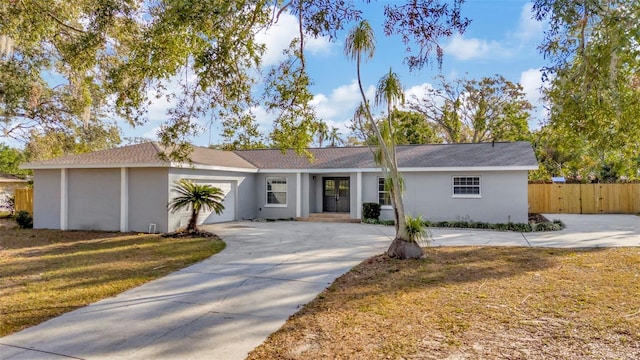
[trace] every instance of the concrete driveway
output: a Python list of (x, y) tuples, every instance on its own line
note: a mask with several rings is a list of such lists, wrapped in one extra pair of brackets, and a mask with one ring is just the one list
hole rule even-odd
[[(217, 233), (227, 242), (227, 249), (204, 261), (109, 299), (103, 300), (20, 332), (0, 339), (0, 359), (244, 359), (249, 351), (263, 342), (268, 335), (275, 331), (293, 314), (341, 275), (366, 258), (385, 251), (393, 235), (393, 227), (353, 224), (284, 222), (266, 223), (238, 222), (205, 227), (210, 231)], [(587, 247), (610, 246), (640, 246), (640, 217), (627, 215), (547, 215), (548, 219), (559, 218), (567, 224), (567, 229), (557, 232), (523, 234), (509, 232), (433, 229), (434, 246), (474, 245), (519, 246)]]
[(594, 247), (640, 246), (640, 216), (630, 215), (584, 215), (562, 214), (544, 214), (549, 220), (558, 219), (564, 222), (567, 228), (560, 231), (525, 233), (486, 231), (482, 230), (436, 229), (431, 230), (434, 239), (432, 246), (464, 246), (473, 245), (512, 246), (557, 247), (571, 248)]
[(257, 223), (243, 222), (204, 227), (220, 235), (228, 245), (224, 251), (202, 262), (111, 298), (106, 299), (58, 317), (39, 325), (0, 339), (0, 359), (243, 359), (270, 334), (278, 329), (293, 314), (341, 275), (368, 257), (382, 253), (389, 244), (394, 228), (356, 224), (301, 223), (297, 222)]

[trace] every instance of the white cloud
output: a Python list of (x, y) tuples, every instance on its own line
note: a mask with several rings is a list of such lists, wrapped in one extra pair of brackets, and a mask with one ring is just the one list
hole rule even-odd
[(498, 41), (491, 41), (475, 38), (466, 38), (457, 34), (452, 37), (450, 42), (444, 46), (445, 54), (447, 55), (451, 55), (458, 60), (467, 60), (488, 58), (503, 57), (511, 55)]
[(432, 84), (430, 83), (424, 83), (417, 85), (405, 90), (405, 97), (406, 101), (410, 101), (415, 98), (420, 99), (424, 97), (427, 93), (427, 91), (434, 88)]
[[(283, 51), (288, 48), (292, 40), (298, 36), (298, 27), (297, 18), (287, 12), (283, 12), (280, 16), (277, 22), (265, 30), (258, 33), (256, 39), (258, 42), (266, 45), (266, 51), (262, 59), (262, 66), (268, 66), (275, 65), (284, 58)], [(316, 38), (305, 36), (305, 50), (314, 55), (325, 54), (331, 52), (332, 44), (327, 37), (320, 37)]]
[(545, 84), (542, 80), (542, 74), (541, 69), (529, 69), (522, 72), (520, 78), (520, 84), (522, 85), (526, 98), (534, 107), (531, 119), (529, 123), (530, 128), (537, 128), (540, 124), (540, 122), (544, 121), (548, 116), (543, 97), (542, 91)]
[(533, 4), (529, 2), (524, 4), (521, 11), (520, 16), (518, 28), (517, 32), (514, 35), (522, 41), (528, 41), (537, 38), (541, 36), (544, 30), (544, 23), (536, 20), (533, 17)]
[[(315, 95), (311, 103), (314, 107), (319, 118), (327, 122), (342, 123), (348, 122), (352, 117), (356, 108), (362, 101), (357, 81), (353, 80), (350, 84), (340, 86), (334, 89), (328, 96), (321, 93)], [(367, 97), (372, 98), (374, 94), (375, 90), (373, 86), (369, 86), (365, 91)]]

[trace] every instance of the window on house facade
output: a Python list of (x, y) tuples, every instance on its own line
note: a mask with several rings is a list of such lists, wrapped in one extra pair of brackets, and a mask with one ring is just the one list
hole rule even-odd
[(481, 195), (480, 182), (480, 176), (453, 176), (453, 196), (462, 197), (478, 197)]
[(266, 180), (266, 187), (267, 205), (278, 206), (287, 206), (287, 179), (283, 177), (268, 177)]
[(385, 178), (379, 176), (378, 181), (378, 203), (382, 206), (391, 206), (392, 204), (390, 198), (390, 193), (386, 190), (385, 185)]

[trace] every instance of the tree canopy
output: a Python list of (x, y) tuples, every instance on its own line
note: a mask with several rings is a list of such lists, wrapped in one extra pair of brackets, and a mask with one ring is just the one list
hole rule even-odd
[[(538, 142), (538, 154), (545, 163), (549, 160), (554, 165), (545, 170), (553, 174), (577, 177), (584, 179), (611, 177), (612, 172), (618, 177), (637, 178), (640, 165), (640, 82), (638, 75), (640, 71), (640, 32), (636, 31), (640, 16), (640, 2), (613, 0), (559, 1), (538, 0), (533, 4), (537, 19), (547, 21), (551, 24), (539, 49), (552, 63), (544, 70), (549, 86), (545, 96), (549, 106), (549, 119)], [(550, 146), (556, 147), (550, 152)]]
[(479, 80), (463, 78), (447, 81), (443, 76), (439, 76), (438, 88), (428, 88), (423, 98), (415, 97), (409, 100), (409, 108), (423, 115), (437, 132), (440, 138), (449, 143), (468, 142), (507, 141), (527, 140), (529, 136), (528, 120), (532, 106), (525, 98), (525, 94), (521, 85), (510, 81), (499, 75), (485, 77)]
[[(308, 87), (311, 82), (305, 70), (304, 48), (305, 37), (328, 36), (333, 39), (348, 24), (361, 18), (361, 8), (369, 2), (317, 0), (268, 1), (184, 0), (81, 0), (66, 2), (44, 2), (37, 0), (8, 0), (0, 5), (0, 107), (4, 135), (26, 139), (35, 131), (41, 136), (53, 131), (63, 131), (72, 134), (91, 128), (109, 129), (115, 119), (122, 119), (134, 126), (146, 122), (149, 103), (156, 98), (170, 100), (177, 105), (168, 110), (169, 120), (160, 127), (159, 140), (174, 149), (169, 155), (180, 160), (188, 153), (190, 137), (200, 131), (197, 119), (212, 118), (222, 122), (226, 142), (242, 146), (260, 141), (252, 108), (261, 103), (278, 112), (271, 139), (275, 144), (300, 149), (310, 144), (315, 118), (309, 103)], [(460, 7), (464, 0), (410, 0), (385, 4), (385, 34), (399, 36), (408, 48), (406, 63), (411, 67), (422, 67), (432, 59), (441, 60), (443, 52), (438, 39), (465, 30), (469, 20), (461, 16)], [(264, 45), (256, 41), (256, 33), (276, 23), (281, 11), (287, 11), (299, 18), (300, 33), (283, 62), (266, 72), (266, 81), (259, 74)], [(264, 81), (267, 85), (266, 98), (260, 99), (254, 93), (255, 84)]]

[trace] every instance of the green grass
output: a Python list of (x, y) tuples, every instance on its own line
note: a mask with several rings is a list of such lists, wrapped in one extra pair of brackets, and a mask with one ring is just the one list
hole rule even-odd
[(329, 288), (287, 321), (285, 325), (251, 353), (248, 359), (544, 359), (640, 359), (640, 248), (583, 249), (505, 248), (481, 247), (440, 247), (428, 249), (426, 260), (395, 260), (382, 255), (369, 259), (335, 281)]
[(0, 336), (4, 336), (101, 299), (112, 296), (204, 259), (224, 249), (225, 245), (219, 238), (165, 238), (158, 235), (81, 231), (40, 230), (9, 228), (0, 228), (0, 306)]

